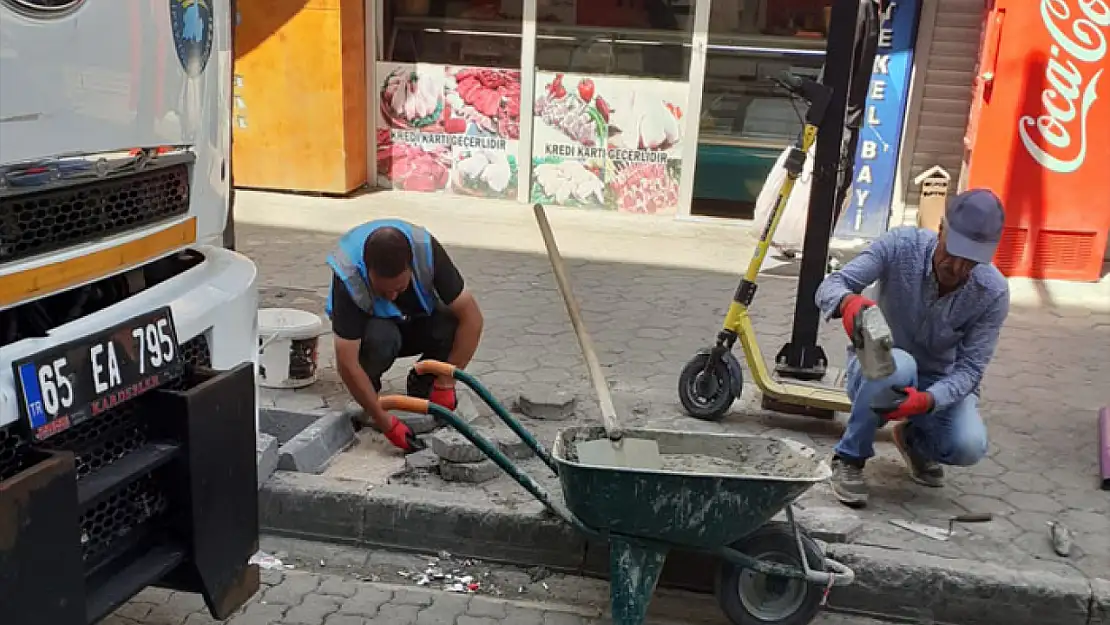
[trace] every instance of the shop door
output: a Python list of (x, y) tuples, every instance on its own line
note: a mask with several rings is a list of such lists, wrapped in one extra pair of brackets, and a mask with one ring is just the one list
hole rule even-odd
[(802, 129), (803, 107), (793, 105), (789, 97), (768, 78), (784, 70), (817, 79), (824, 57), (832, 0), (712, 0), (699, 124), (691, 213), (698, 216), (751, 219), (762, 187), (776, 160), (785, 148), (796, 140)]
[(673, 214), (679, 211), (680, 186), (690, 78), (694, 9), (692, 0), (537, 0), (534, 62), (524, 80), (533, 80), (533, 117), (528, 201), (549, 205), (656, 214)]

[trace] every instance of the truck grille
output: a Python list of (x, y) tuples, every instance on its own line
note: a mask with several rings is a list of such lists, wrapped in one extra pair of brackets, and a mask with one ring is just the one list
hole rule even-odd
[(74, 184), (58, 188), (14, 193), (0, 198), (0, 264), (139, 229), (166, 219), (185, 215), (189, 207), (189, 168), (185, 163), (116, 177)]
[[(95, 419), (88, 420), (39, 444), (43, 449), (72, 451), (76, 457), (78, 481), (108, 466), (144, 445), (148, 439), (148, 424), (141, 409), (144, 399), (140, 398), (109, 411)], [(153, 475), (147, 475), (87, 511), (81, 518), (82, 544), (86, 565), (93, 566), (111, 552), (113, 541), (123, 539), (166, 510), (168, 503)], [(0, 428), (0, 480), (8, 479), (26, 467), (24, 458), (27, 442), (14, 427)], [(210, 352), (206, 337), (202, 334), (180, 345), (186, 366), (185, 376), (169, 384), (169, 388), (182, 388), (191, 368), (210, 366)]]

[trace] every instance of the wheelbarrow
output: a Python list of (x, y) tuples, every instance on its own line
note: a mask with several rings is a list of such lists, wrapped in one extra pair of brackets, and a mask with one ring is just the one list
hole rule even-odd
[[(642, 625), (669, 550), (679, 549), (710, 554), (720, 557), (715, 593), (722, 609), (735, 625), (805, 625), (813, 621), (833, 586), (851, 584), (855, 574), (847, 567), (829, 558), (795, 522), (792, 503), (814, 484), (829, 478), (831, 470), (812, 450), (794, 441), (769, 437), (637, 429), (626, 430), (628, 436), (656, 440), (665, 463), (661, 471), (593, 466), (577, 462), (576, 443), (605, 437), (603, 427), (568, 427), (559, 432), (550, 454), (473, 376), (446, 363), (426, 359), (415, 364), (416, 372), (454, 378), (473, 390), (494, 412), (560, 479), (565, 505), (556, 499), (457, 414), (426, 400), (398, 395), (382, 396), (382, 408), (431, 415), (453, 427), (555, 514), (591, 539), (610, 543), (611, 616), (614, 625)], [(750, 467), (744, 474), (730, 474), (725, 468)], [(772, 518), (785, 509), (787, 522), (772, 522)]]

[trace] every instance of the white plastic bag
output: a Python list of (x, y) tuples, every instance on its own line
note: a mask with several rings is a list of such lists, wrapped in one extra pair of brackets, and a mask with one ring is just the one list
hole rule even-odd
[[(815, 145), (810, 148), (802, 172), (795, 184), (784, 213), (772, 238), (772, 246), (787, 255), (797, 255), (801, 253), (804, 242), (814, 159)], [(766, 226), (777, 199), (779, 190), (786, 179), (785, 160), (791, 148), (786, 148), (777, 159), (764, 184), (755, 204), (754, 222), (760, 234)]]

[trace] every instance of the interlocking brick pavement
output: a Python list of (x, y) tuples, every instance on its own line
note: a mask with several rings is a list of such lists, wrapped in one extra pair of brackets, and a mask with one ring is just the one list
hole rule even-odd
[[(145, 590), (99, 625), (300, 625), (604, 625), (611, 622), (599, 609), (552, 601), (544, 602), (516, 601), (478, 595), (455, 594), (423, 587), (407, 587), (362, 581), (341, 575), (325, 573), (263, 571), (263, 586), (253, 599), (225, 622), (212, 619), (199, 596), (153, 588)], [(872, 619), (823, 613), (812, 625), (885, 625)], [(725, 622), (723, 616), (719, 619), (676, 620), (655, 617), (646, 625), (706, 625)]]
[[(1091, 576), (1105, 576), (1110, 567), (1110, 497), (1097, 488), (1096, 411), (1110, 402), (1110, 283), (1080, 286), (1042, 285), (1014, 287), (1014, 305), (983, 387), (982, 409), (991, 437), (989, 457), (971, 469), (950, 468), (944, 490), (914, 486), (889, 442), (879, 444), (879, 457), (868, 466), (873, 502), (861, 515), (869, 525), (860, 542), (1018, 564), (1050, 559)], [(551, 219), (585, 318), (619, 406), (634, 422), (676, 429), (769, 434), (792, 437), (828, 453), (841, 431), (840, 424), (769, 413), (758, 409), (758, 391), (748, 377), (742, 399), (721, 424), (704, 423), (684, 416), (676, 398), (677, 375), (687, 358), (712, 340), (736, 283), (736, 270), (750, 258), (752, 236), (740, 229), (617, 216), (551, 212)], [(323, 260), (341, 231), (376, 216), (397, 215), (425, 225), (445, 243), (482, 305), (486, 318), (485, 337), (470, 370), (507, 401), (524, 385), (535, 383), (570, 389), (587, 409), (594, 403), (578, 347), (528, 208), (509, 205), (417, 198), (382, 193), (344, 201), (241, 192), (239, 199), (238, 247), (259, 265), (263, 305), (300, 307), (322, 313), (328, 276)], [(766, 360), (789, 338), (796, 279), (763, 276), (752, 314)], [(928, 540), (885, 523), (892, 517), (942, 524), (952, 514), (973, 511), (993, 511), (993, 523), (967, 527), (967, 535), (946, 543)], [(1047, 524), (1059, 519), (1076, 534), (1072, 558), (1062, 561), (1051, 552)], [(303, 402), (343, 401), (334, 373), (324, 372), (322, 381), (298, 397)], [(834, 323), (822, 327), (820, 339), (834, 365), (843, 364), (845, 339)], [(509, 504), (531, 498), (502, 477), (481, 487)], [(818, 487), (809, 500), (830, 501), (829, 493)], [(547, 442), (554, 429), (530, 423)], [(394, 368), (393, 384), (405, 374), (401, 367)], [(432, 480), (428, 487), (449, 488)]]

